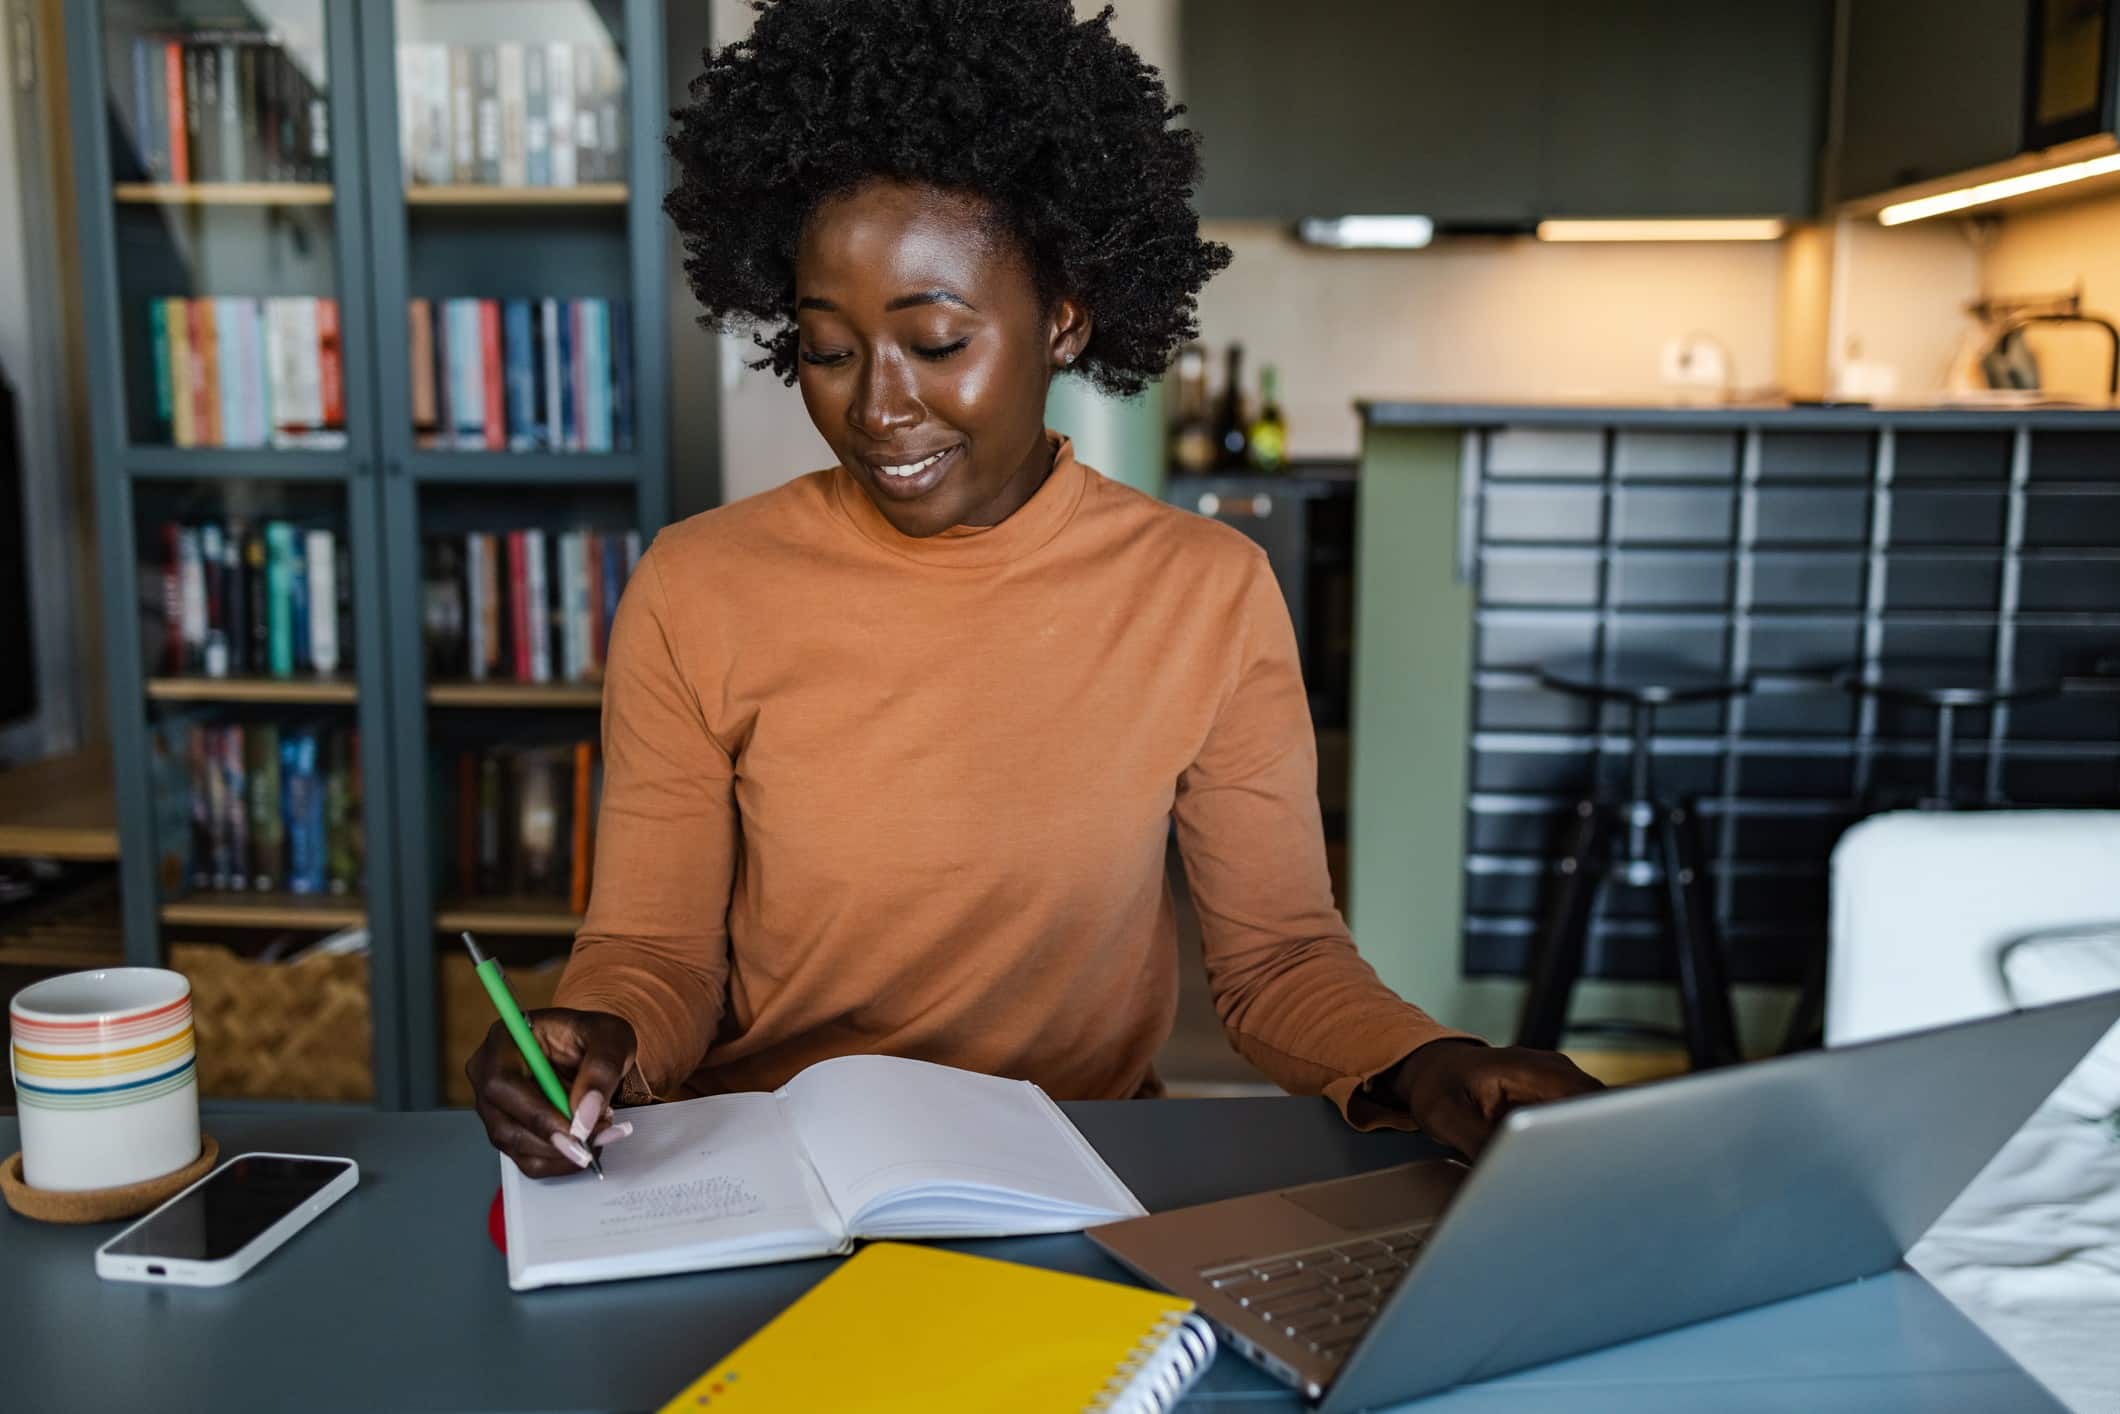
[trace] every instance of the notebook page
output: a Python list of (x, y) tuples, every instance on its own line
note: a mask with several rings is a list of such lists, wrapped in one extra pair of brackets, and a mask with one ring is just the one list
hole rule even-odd
[[(924, 1191), (960, 1201), (963, 1221), (950, 1221), (933, 1202), (921, 1204), (924, 1235), (1063, 1230), (1145, 1212), (1037, 1086), (903, 1058), (860, 1056), (833, 1059), (808, 1068), (782, 1089), (788, 1111), (832, 1200), (855, 1235), (862, 1235), (860, 1215), (895, 1195)], [(1043, 1212), (1055, 1221), (1026, 1221), (1023, 1215)], [(997, 1204), (1004, 1194), (1026, 1201)]]
[[(731, 1264), (777, 1252), (822, 1253), (843, 1241), (843, 1228), (808, 1163), (780, 1102), (770, 1094), (736, 1094), (626, 1110), (636, 1132), (604, 1151), (605, 1180), (587, 1171), (558, 1179), (528, 1180), (505, 1158), (501, 1159), (512, 1285), (592, 1280)], [(726, 1251), (728, 1263), (713, 1260), (717, 1251)]]

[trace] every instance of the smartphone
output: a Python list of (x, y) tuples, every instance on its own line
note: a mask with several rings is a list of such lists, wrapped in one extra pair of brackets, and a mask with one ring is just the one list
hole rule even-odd
[(105, 1279), (216, 1287), (235, 1281), (358, 1184), (358, 1165), (350, 1158), (253, 1152), (232, 1158), (96, 1249), (96, 1273)]

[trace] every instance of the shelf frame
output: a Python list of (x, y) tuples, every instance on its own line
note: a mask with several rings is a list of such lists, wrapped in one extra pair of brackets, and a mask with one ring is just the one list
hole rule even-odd
[(150, 701), (175, 702), (266, 703), (311, 705), (326, 704), (355, 704), (359, 701), (358, 684), (354, 678), (315, 679), (244, 676), (231, 677), (159, 676), (147, 680), (144, 693)]
[(434, 707), (483, 709), (542, 710), (558, 709), (599, 710), (602, 702), (602, 684), (598, 682), (524, 683), (508, 681), (451, 681), (427, 683), (425, 694), (427, 703)]
[(626, 207), (630, 193), (626, 183), (588, 183), (570, 187), (496, 186), (481, 184), (458, 183), (443, 185), (408, 184), (402, 188), (404, 204), (409, 208), (438, 207), (534, 208), (543, 207)]
[(159, 905), (157, 912), (161, 923), (175, 926), (268, 929), (310, 929), (326, 931), (363, 926), (369, 915), (361, 899), (335, 895), (249, 894), (238, 891), (212, 891), (169, 900)]
[(330, 183), (304, 182), (228, 182), (203, 183), (113, 182), (111, 189), (114, 202), (129, 205), (188, 206), (260, 206), (331, 205), (337, 197)]

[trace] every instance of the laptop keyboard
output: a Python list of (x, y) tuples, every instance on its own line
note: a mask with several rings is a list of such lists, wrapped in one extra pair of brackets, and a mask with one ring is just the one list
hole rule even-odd
[(1337, 1361), (1355, 1343), (1402, 1278), (1434, 1225), (1430, 1221), (1354, 1241), (1200, 1269), (1199, 1276), (1276, 1334), (1306, 1344), (1312, 1353)]

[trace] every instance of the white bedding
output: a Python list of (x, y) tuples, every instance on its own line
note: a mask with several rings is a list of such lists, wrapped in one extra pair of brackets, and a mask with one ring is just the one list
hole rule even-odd
[(2003, 1348), (2078, 1414), (2113, 1414), (2120, 1409), (2120, 1112), (2120, 1030), (2116, 1030), (2014, 1137), (1908, 1255), (1907, 1260)]

